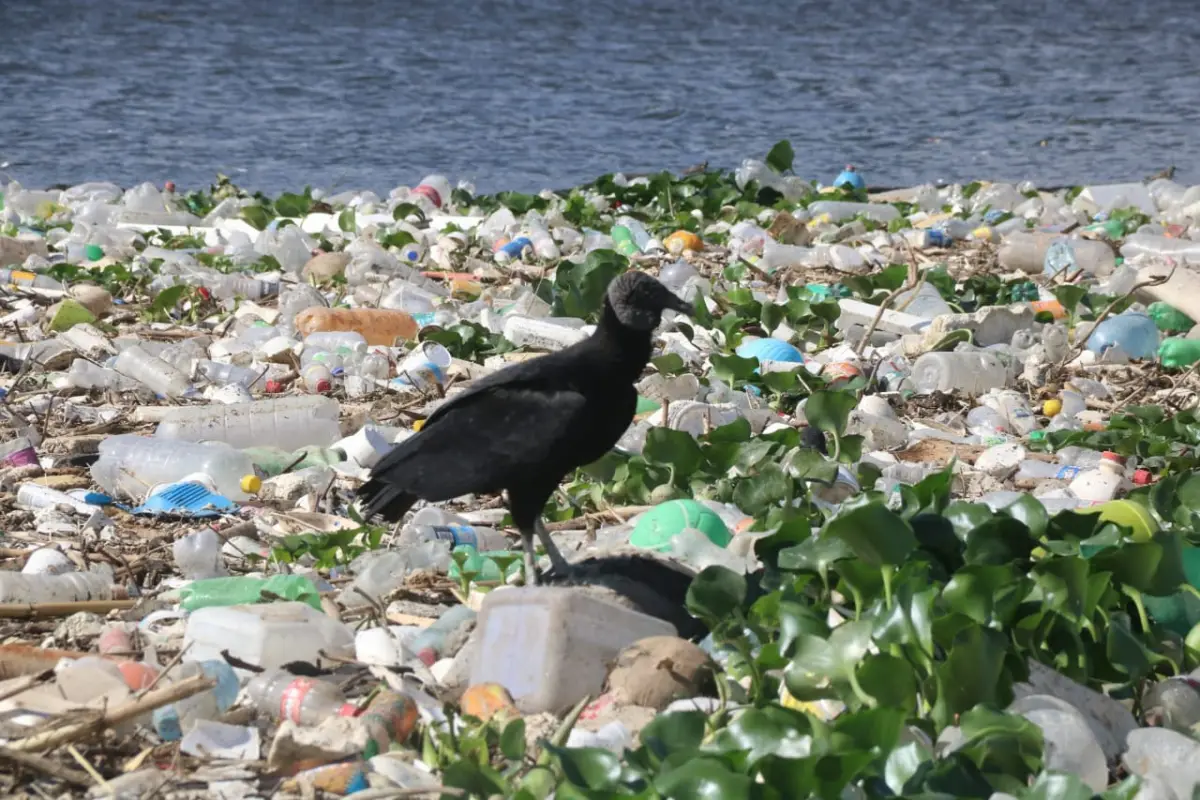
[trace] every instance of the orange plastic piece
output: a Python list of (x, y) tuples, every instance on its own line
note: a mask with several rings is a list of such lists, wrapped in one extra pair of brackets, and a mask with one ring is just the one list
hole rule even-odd
[(383, 309), (335, 309), (318, 307), (304, 310), (295, 317), (295, 328), (303, 337), (315, 332), (336, 331), (353, 331), (362, 334), (369, 345), (394, 346), (398, 340), (412, 341), (416, 339), (419, 326), (412, 316), (403, 311)]
[(1066, 318), (1067, 314), (1066, 310), (1058, 300), (1038, 300), (1029, 303), (1035, 314), (1043, 312), (1050, 312), (1055, 319), (1062, 319)]

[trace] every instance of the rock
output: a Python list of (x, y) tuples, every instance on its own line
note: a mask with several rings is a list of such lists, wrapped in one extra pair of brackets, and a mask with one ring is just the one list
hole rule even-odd
[(301, 275), (306, 280), (312, 279), (319, 283), (323, 283), (343, 274), (351, 259), (349, 254), (344, 252), (323, 252), (312, 257), (302, 268)]
[(73, 644), (82, 641), (88, 641), (104, 632), (103, 619), (97, 614), (86, 612), (78, 612), (63, 619), (55, 628), (54, 637), (57, 641)]
[(1023, 446), (1014, 442), (1010, 442), (990, 447), (979, 456), (974, 465), (976, 469), (998, 479), (1006, 479), (1014, 473), (1020, 464), (1027, 456), (1027, 452)]
[(112, 294), (102, 287), (89, 284), (74, 284), (68, 291), (68, 295), (96, 316), (100, 317), (109, 312), (113, 304)]
[(320, 725), (313, 727), (300, 726), (289, 720), (282, 721), (272, 742), (268, 756), (268, 766), (273, 769), (292, 768), (302, 763), (323, 764), (360, 755), (371, 740), (370, 732), (359, 718), (337, 716), (324, 719)]
[(49, 257), (45, 238), (38, 236), (34, 237), (24, 236), (16, 237), (0, 236), (0, 268), (4, 268), (22, 265), (30, 255), (37, 255), (43, 258)]
[(1130, 711), (1115, 700), (1080, 684), (1042, 664), (1031, 659), (1027, 661), (1030, 677), (1027, 683), (1018, 683), (1013, 685), (1014, 697), (1019, 699), (1033, 695), (1049, 695), (1069, 703), (1083, 714), (1108, 761), (1115, 761), (1125, 749), (1126, 737), (1139, 726)]
[(1190, 733), (1192, 726), (1200, 721), (1200, 694), (1189, 678), (1175, 677), (1163, 680), (1149, 687), (1143, 697), (1143, 706), (1147, 722), (1186, 734)]
[(672, 636), (656, 636), (639, 640), (622, 651), (608, 677), (608, 686), (619, 704), (642, 706), (661, 710), (674, 700), (693, 696), (699, 693), (702, 685), (711, 680), (712, 666), (708, 654), (689, 641)]
[(1190, 798), (1195, 787), (1200, 786), (1200, 743), (1182, 734), (1162, 728), (1145, 728), (1131, 731), (1127, 738), (1128, 748), (1120, 760), (1129, 772), (1141, 776), (1151, 776), (1168, 787), (1179, 798)]
[(1108, 785), (1108, 771), (1105, 756), (1085, 717), (1068, 702), (1046, 695), (1029, 695), (1011, 704), (1007, 711), (1022, 715), (1042, 729), (1044, 742), (1044, 769), (1076, 774), (1096, 792), (1102, 792)]

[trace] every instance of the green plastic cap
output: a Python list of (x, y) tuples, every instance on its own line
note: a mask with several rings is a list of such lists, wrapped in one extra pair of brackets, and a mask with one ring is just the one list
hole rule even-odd
[(700, 530), (718, 547), (726, 547), (732, 538), (722, 519), (708, 507), (694, 500), (682, 499), (665, 502), (644, 513), (636, 524), (629, 541), (635, 547), (663, 551), (668, 549), (672, 537), (688, 527)]

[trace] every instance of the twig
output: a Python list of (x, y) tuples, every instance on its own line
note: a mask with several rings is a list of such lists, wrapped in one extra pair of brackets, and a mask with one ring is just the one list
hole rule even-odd
[[(1134, 285), (1128, 292), (1112, 301), (1095, 320), (1092, 327), (1092, 333), (1108, 317), (1116, 306), (1132, 296), (1141, 289), (1164, 284), (1170, 281), (1177, 268), (1177, 264), (1172, 260), (1170, 272), (1166, 275), (1147, 280)], [(1082, 342), (1078, 343), (1075, 349), (1067, 354), (1059, 363), (1060, 368), (1077, 358), (1084, 351), (1089, 334)]]
[(87, 773), (60, 764), (48, 758), (34, 754), (17, 751), (0, 745), (0, 760), (5, 760), (36, 771), (69, 784), (89, 789), (94, 784)]
[(875, 316), (854, 348), (855, 355), (861, 357), (862, 353), (886, 311), (894, 300), (903, 292), (916, 289), (922, 279), (917, 270), (917, 263), (914, 257), (909, 263), (909, 275), (904, 284), (893, 291), (881, 302)]
[(216, 685), (216, 680), (200, 675), (153, 691), (140, 698), (111, 709), (92, 719), (74, 723), (38, 734), (10, 742), (8, 747), (14, 751), (23, 752), (49, 750), (81, 740), (104, 729), (114, 727), (158, 708), (181, 700), (212, 688)]
[(135, 607), (137, 600), (99, 600), (53, 603), (15, 604), (0, 604), (0, 618), (11, 619), (33, 619), (68, 616), (78, 612), (106, 613), (113, 610), (125, 610)]

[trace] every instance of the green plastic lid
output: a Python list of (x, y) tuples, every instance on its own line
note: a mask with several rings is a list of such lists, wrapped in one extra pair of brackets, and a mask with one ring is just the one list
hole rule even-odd
[(1028, 435), (1029, 440), (1037, 442), (1044, 441), (1046, 437), (1046, 432), (1042, 430), (1033, 430)]
[(103, 258), (104, 254), (102, 249), (97, 245), (89, 244), (85, 246), (85, 254), (88, 259), (94, 261)]
[(717, 514), (705, 505), (690, 499), (666, 501), (644, 513), (638, 521), (630, 537), (630, 544), (637, 547), (662, 551), (668, 549), (671, 538), (687, 527), (699, 529), (717, 546), (726, 547), (732, 538), (725, 524)]
[(635, 415), (640, 415), (654, 412), (661, 408), (661, 404), (649, 398), (638, 395)]

